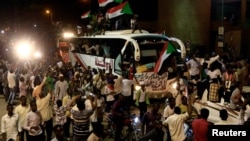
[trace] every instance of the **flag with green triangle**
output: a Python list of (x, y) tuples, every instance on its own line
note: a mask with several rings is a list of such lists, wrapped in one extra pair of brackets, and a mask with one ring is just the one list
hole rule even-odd
[(117, 6), (113, 7), (108, 10), (107, 11), (106, 13), (109, 19), (111, 19), (119, 16), (125, 14), (133, 14), (133, 13), (128, 2), (127, 1)]
[(163, 63), (171, 54), (172, 53), (177, 51), (176, 49), (170, 42), (166, 42), (164, 45), (163, 49), (162, 50), (159, 58), (154, 68), (154, 72), (157, 73), (159, 72), (163, 64)]
[(110, 3), (114, 2), (118, 3), (122, 3), (123, 0), (98, 0), (99, 6), (100, 7), (104, 7), (108, 5)]
[(85, 12), (85, 13), (81, 15), (81, 19), (85, 19), (91, 16), (90, 11), (89, 11)]

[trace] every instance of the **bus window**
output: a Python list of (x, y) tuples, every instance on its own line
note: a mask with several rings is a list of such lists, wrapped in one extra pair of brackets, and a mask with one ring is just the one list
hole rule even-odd
[(153, 43), (155, 44), (150, 43), (148, 44), (140, 44), (140, 56), (141, 54), (140, 62), (139, 60), (136, 64), (136, 71), (139, 73), (145, 72), (149, 72), (153, 71), (155, 65), (159, 57), (160, 52), (162, 49), (164, 45), (163, 43)]
[(93, 45), (88, 49), (91, 55), (95, 55), (99, 56), (100, 54), (99, 50), (100, 52), (100, 45), (97, 43), (93, 43), (95, 44), (91, 44)]
[(104, 57), (105, 57), (109, 58), (110, 56), (110, 46), (106, 43), (108, 42), (103, 42), (100, 47), (101, 47), (101, 50), (103, 51), (101, 51)]
[(82, 45), (80, 47), (81, 52), (85, 54), (90, 54), (90, 50), (89, 49), (91, 45), (90, 41), (88, 39), (84, 39)]
[(134, 47), (132, 43), (130, 42), (129, 42), (124, 51), (123, 56), (123, 62), (130, 62), (132, 58), (133, 60), (134, 57)]
[(122, 62), (121, 64), (122, 60), (121, 62), (121, 54), (120, 54), (116, 57), (115, 62), (114, 70), (117, 74), (122, 75), (122, 71), (121, 66)]
[(124, 52), (123, 52), (121, 57), (119, 54), (119, 59), (120, 63), (119, 68), (120, 66), (120, 71), (122, 72), (122, 76), (128, 78), (128, 74), (130, 73), (128, 73), (130, 66), (131, 63), (134, 63), (133, 59), (134, 57), (134, 47), (132, 43), (130, 41), (125, 48)]
[(122, 68), (123, 66), (121, 65), (123, 65), (122, 61), (123, 63), (122, 59), (123, 61), (123, 56), (121, 55), (121, 51), (125, 44), (125, 40), (117, 39), (113, 40), (112, 39), (112, 43), (110, 47), (111, 48), (113, 48), (110, 51), (110, 58), (114, 58), (115, 59), (115, 63), (113, 64), (115, 64), (114, 69), (115, 73), (120, 74), (118, 75), (122, 75), (122, 70), (123, 72)]
[(113, 59), (117, 57), (117, 55), (121, 53), (121, 51), (125, 44), (126, 40), (122, 39), (112, 39), (112, 41), (110, 40), (108, 45), (110, 46), (110, 58), (114, 58)]

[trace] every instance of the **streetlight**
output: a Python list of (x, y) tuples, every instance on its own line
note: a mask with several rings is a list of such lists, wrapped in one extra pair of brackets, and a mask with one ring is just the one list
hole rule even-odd
[(48, 10), (44, 11), (47, 13), (45, 14), (50, 14), (51, 23), (53, 24), (53, 16), (52, 11)]

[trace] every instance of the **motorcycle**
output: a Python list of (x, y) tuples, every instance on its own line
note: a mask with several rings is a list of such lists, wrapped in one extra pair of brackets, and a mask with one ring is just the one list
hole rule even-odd
[(193, 141), (193, 136), (192, 123), (194, 119), (191, 118), (187, 120), (184, 124), (184, 129), (187, 139), (187, 141)]
[[(125, 116), (124, 116), (122, 121), (123, 127), (121, 135), (121, 141), (138, 141), (139, 139), (140, 132), (141, 132), (139, 128), (139, 119), (134, 113), (133, 115)], [(114, 122), (114, 116), (113, 118), (112, 114), (108, 114), (107, 118), (108, 124), (108, 132), (109, 136), (114, 138), (115, 136), (116, 126)]]

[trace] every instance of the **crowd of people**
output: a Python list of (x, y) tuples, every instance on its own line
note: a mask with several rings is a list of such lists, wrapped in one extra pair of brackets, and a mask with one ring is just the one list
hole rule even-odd
[[(120, 76), (115, 76), (110, 72), (113, 70), (104, 70), (88, 67), (85, 71), (77, 64), (74, 66), (56, 61), (49, 61), (45, 61), (42, 63), (26, 63), (23, 65), (12, 64), (6, 61), (1, 61), (1, 69), (2, 75), (1, 79), (3, 92), (7, 106), (7, 113), (1, 117), (1, 130), (2, 136), (5, 141), (15, 140), (26, 141), (61, 141), (65, 140), (82, 141), (98, 141), (102, 139), (104, 134), (104, 129), (103, 122), (106, 114), (111, 113), (113, 121), (115, 125), (115, 132), (114, 141), (121, 141), (121, 137), (124, 117), (130, 114), (130, 109), (131, 105), (138, 107), (140, 113), (139, 117), (141, 122), (141, 134), (140, 141), (162, 141), (166, 135), (168, 140), (177, 141), (188, 139), (187, 132), (188, 128), (193, 130), (195, 141), (204, 141), (208, 140), (208, 127), (210, 123), (207, 120), (209, 114), (209, 110), (204, 108), (197, 112), (193, 106), (193, 102), (203, 98), (205, 92), (209, 101), (216, 102), (224, 100), (225, 104), (229, 103), (229, 107), (234, 110), (248, 110), (248, 99), (244, 100), (242, 93), (242, 85), (250, 85), (249, 70), (249, 65), (246, 59), (232, 60), (228, 62), (224, 60), (218, 55), (202, 58), (193, 55), (186, 63), (185, 67), (180, 70), (178, 78), (179, 82), (178, 88), (179, 92), (177, 96), (172, 96), (168, 98), (168, 103), (163, 112), (160, 112), (161, 105), (158, 102), (150, 103), (144, 82), (139, 82)], [(227, 110), (223, 109), (219, 112), (221, 120), (215, 125), (233, 124), (227, 121), (228, 115)], [(140, 85), (141, 89), (136, 92), (133, 99), (132, 92), (134, 84)], [(18, 103), (14, 102), (17, 97), (21, 101)], [(190, 118), (192, 122), (186, 124)], [(148, 110), (149, 104), (152, 108)], [(197, 95), (193, 99), (192, 95)]]

